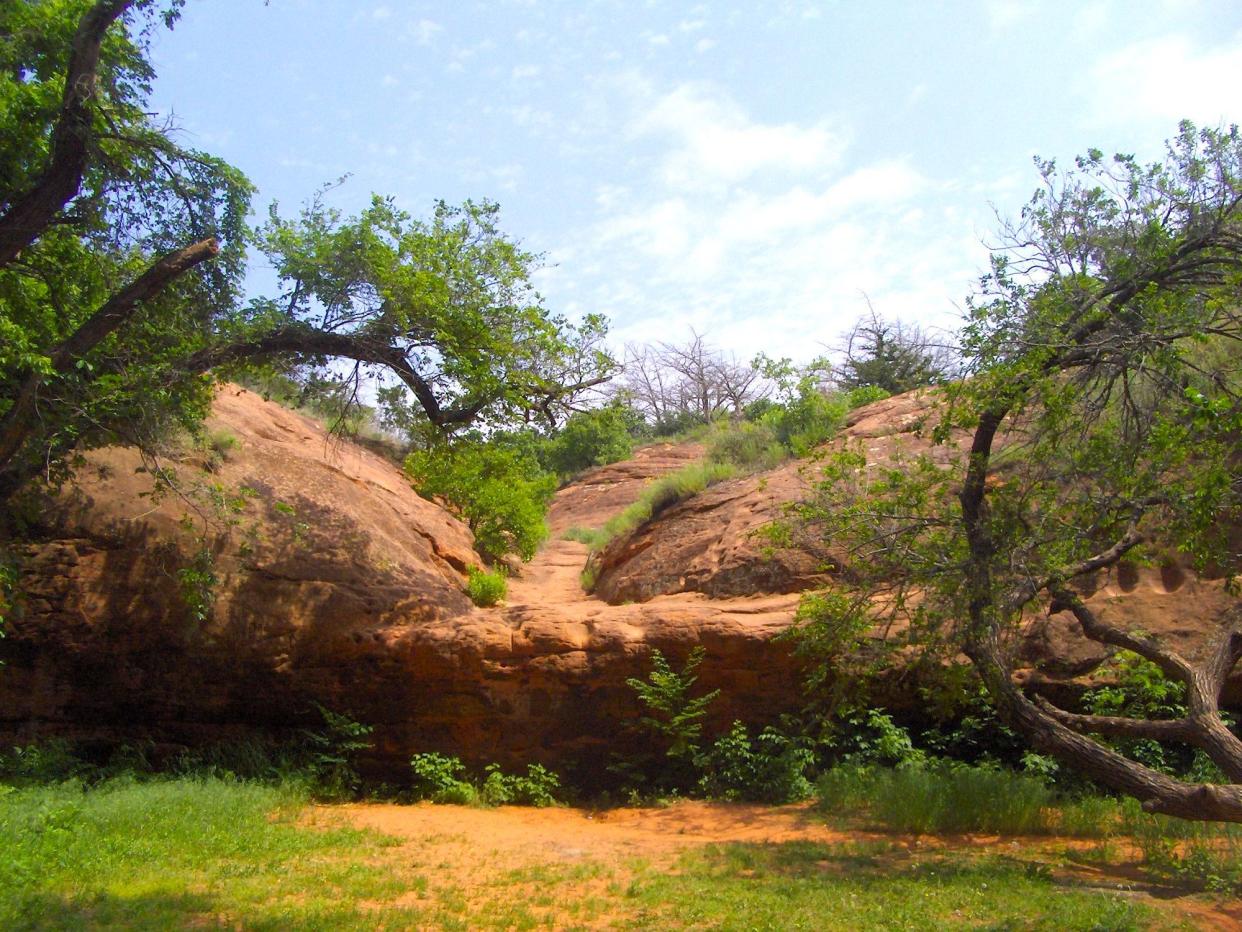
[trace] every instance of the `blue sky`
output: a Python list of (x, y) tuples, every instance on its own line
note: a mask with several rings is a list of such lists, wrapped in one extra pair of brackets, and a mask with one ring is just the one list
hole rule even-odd
[(548, 259), (536, 282), (550, 309), (572, 316), (599, 311), (611, 318), (615, 343), (683, 340), (696, 327), (714, 345), (747, 360), (757, 351), (804, 360), (824, 350), (871, 304), (883, 316), (949, 329), (985, 262), (995, 214), (1014, 215), (1037, 184), (1032, 155), (1068, 160), (1092, 146), (1155, 158), (1182, 116), (1210, 125), (1242, 120), (1242, 3), (1232, 0), (1088, 0), (1084, 2), (1005, 0), (703, 3), (518, 0), (482, 3), (190, 0), (176, 30), (155, 39), (156, 106), (180, 124), (184, 141), (227, 158), (258, 184), (258, 208), (275, 199), (291, 213), (323, 183), (351, 172), (331, 202), (348, 213), (364, 206), (372, 192), (394, 195), (405, 210), (424, 215), (435, 199), (489, 198), (501, 203), (504, 230)]

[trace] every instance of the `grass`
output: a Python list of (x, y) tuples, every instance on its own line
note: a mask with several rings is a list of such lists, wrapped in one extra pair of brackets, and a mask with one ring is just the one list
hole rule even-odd
[(942, 762), (930, 765), (899, 768), (840, 766), (823, 774), (816, 785), (819, 812), (850, 826), (927, 834), (976, 833), (1011, 835), (1049, 835), (1101, 839), (1100, 853), (1107, 857), (1116, 850), (1115, 841), (1125, 839), (1138, 850), (1146, 873), (1155, 880), (1210, 891), (1242, 892), (1242, 826), (1182, 820), (1143, 812), (1136, 800), (1090, 796), (1061, 799), (1037, 778), (1009, 771)]
[(1159, 914), (1153, 908), (1120, 896), (1071, 889), (1055, 882), (1043, 865), (992, 856), (911, 855), (880, 845), (833, 845), (799, 842), (780, 844), (734, 844), (710, 847), (685, 855), (674, 872), (643, 875), (632, 883), (627, 895), (640, 912), (632, 928), (803, 929), (931, 928), (942, 925), (1011, 929), (1131, 929), (1151, 926)]
[[(429, 836), (402, 842), (374, 832), (343, 827), (330, 817), (308, 819), (303, 793), (293, 787), (211, 778), (182, 777), (152, 780), (112, 779), (86, 790), (78, 781), (38, 786), (0, 786), (0, 929), (93, 928), (153, 929), (218, 926), (270, 929), (364, 929), (378, 928), (494, 929), (564, 927), (763, 929), (922, 928), (939, 924), (1031, 929), (1125, 929), (1169, 925), (1169, 914), (1135, 899), (1068, 886), (1054, 878), (1046, 862), (1015, 848), (1014, 855), (916, 848), (886, 838), (850, 844), (799, 842), (710, 846), (686, 852), (676, 864), (575, 860), (536, 850), (504, 860), (484, 843), (463, 853), (463, 837)], [(1177, 823), (1177, 832), (1153, 821), (1154, 847), (1185, 852), (1187, 843), (1220, 841), (1214, 829)]]
[(740, 473), (733, 464), (704, 461), (695, 463), (656, 479), (647, 486), (638, 500), (610, 519), (600, 528), (593, 529), (574, 527), (564, 533), (563, 538), (585, 543), (594, 551), (600, 550), (615, 538), (629, 533), (644, 523), (676, 504), (700, 493), (710, 486), (735, 477)]
[(344, 828), (310, 830), (294, 823), (306, 799), (293, 789), (217, 779), (180, 778), (141, 782), (119, 778), (86, 791), (77, 781), (42, 787), (0, 788), (0, 928), (175, 928), (198, 924), (245, 924), (273, 928), (371, 928), (374, 924), (358, 902), (393, 897), (410, 885), (367, 861), (387, 843), (379, 834)]

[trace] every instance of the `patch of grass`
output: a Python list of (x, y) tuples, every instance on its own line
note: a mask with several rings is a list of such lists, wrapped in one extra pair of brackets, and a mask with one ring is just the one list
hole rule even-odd
[(572, 528), (562, 534), (564, 538), (587, 543), (594, 552), (600, 550), (615, 538), (631, 532), (646, 522), (676, 504), (700, 493), (710, 486), (736, 477), (740, 472), (734, 464), (704, 461), (695, 463), (656, 479), (647, 486), (639, 499), (596, 529)]
[(1053, 792), (1039, 779), (1010, 771), (968, 766), (952, 762), (938, 762), (930, 764), (895, 768), (840, 766), (822, 775), (816, 787), (821, 811), (826, 813), (859, 815), (869, 822), (894, 830), (925, 833), (974, 831), (1009, 834), (1027, 834), (1054, 830), (1056, 820), (1050, 815), (1055, 799)]
[(344, 828), (313, 829), (295, 824), (306, 798), (296, 789), (217, 779), (178, 778), (139, 783), (127, 778), (108, 781), (86, 791), (77, 781), (44, 787), (0, 787), (0, 928), (184, 928), (202, 924), (255, 927), (372, 928), (374, 922), (357, 903), (393, 898), (411, 885), (368, 861), (389, 842), (376, 833)]
[(504, 575), (499, 571), (488, 572), (478, 567), (469, 567), (468, 572), (467, 593), (476, 606), (483, 607), (489, 607), (495, 605), (504, 599), (507, 592), (507, 581)]
[(1159, 915), (1152, 908), (1117, 895), (1068, 889), (1054, 882), (1044, 866), (995, 857), (907, 856), (875, 846), (840, 846), (801, 842), (784, 844), (735, 844), (710, 847), (685, 855), (674, 872), (644, 874), (631, 883), (627, 896), (638, 912), (630, 927), (741, 929), (828, 929), (931, 928), (937, 925), (1059, 930), (1072, 929), (1127, 929), (1144, 927)]

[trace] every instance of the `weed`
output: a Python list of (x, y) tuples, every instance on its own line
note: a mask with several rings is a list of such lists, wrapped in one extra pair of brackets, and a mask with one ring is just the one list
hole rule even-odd
[(473, 566), (468, 569), (467, 593), (476, 606), (487, 607), (495, 605), (504, 599), (507, 592), (507, 580), (500, 570), (489, 572), (477, 567)]

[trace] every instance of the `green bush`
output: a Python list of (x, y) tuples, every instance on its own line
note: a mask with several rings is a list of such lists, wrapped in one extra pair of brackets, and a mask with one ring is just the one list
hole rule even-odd
[(474, 533), (478, 550), (494, 560), (512, 552), (524, 560), (530, 560), (547, 534), (544, 517), (548, 503), (556, 487), (556, 476), (543, 471), (530, 451), (513, 444), (466, 439), (413, 452), (405, 460), (405, 469), (420, 495), (429, 498), (440, 498), (458, 513)]
[(787, 452), (778, 440), (770, 424), (742, 421), (723, 424), (709, 439), (707, 459), (716, 463), (730, 463), (747, 472), (754, 472), (772, 468), (787, 458)]
[(507, 591), (507, 580), (501, 571), (488, 572), (473, 566), (468, 569), (467, 592), (475, 605), (482, 607), (492, 606), (504, 599)]
[(807, 457), (814, 449), (834, 436), (842, 426), (850, 406), (846, 397), (838, 394), (824, 394), (810, 379), (805, 379), (798, 385), (797, 392), (784, 404), (774, 406), (761, 416), (759, 423), (771, 429), (777, 440), (796, 457)]
[(413, 798), (444, 804), (525, 805), (541, 807), (555, 805), (561, 788), (559, 776), (538, 764), (528, 765), (526, 775), (506, 775), (497, 763), (485, 767), (486, 775), (480, 786), (468, 778), (466, 766), (458, 758), (434, 753), (421, 753), (410, 759), (414, 775)]
[(488, 805), (522, 805), (538, 807), (546, 807), (556, 805), (561, 786), (558, 776), (537, 763), (528, 765), (526, 776), (504, 774), (498, 764), (490, 764), (485, 769), (486, 775), (480, 791), (481, 800)]
[(614, 404), (603, 408), (574, 413), (566, 422), (558, 434), (547, 442), (542, 458), (544, 465), (564, 479), (589, 468), (628, 459), (632, 452), (633, 444), (631, 433), (636, 413), (629, 409)]
[(697, 763), (704, 772), (699, 781), (699, 789), (706, 797), (780, 804), (801, 800), (810, 795), (813, 789), (806, 776), (813, 764), (814, 755), (806, 745), (769, 726), (752, 740), (745, 725), (735, 720), (729, 733), (718, 739), (709, 751), (701, 755)]
[(472, 804), (478, 801), (478, 792), (472, 784), (461, 778), (467, 768), (458, 758), (430, 752), (413, 755), (410, 763), (414, 778), (412, 794), (415, 799), (425, 799), (437, 803)]
[(860, 386), (849, 390), (846, 394), (847, 403), (850, 410), (881, 400), (891, 397), (891, 393), (880, 386), (872, 384)]
[(347, 797), (358, 793), (361, 782), (355, 767), (356, 758), (359, 752), (370, 749), (374, 743), (369, 739), (375, 727), (355, 721), (347, 715), (336, 713), (321, 705), (315, 704), (323, 720), (322, 728), (303, 730), (306, 753), (304, 769), (312, 781), (312, 788), (316, 795), (334, 799)]

